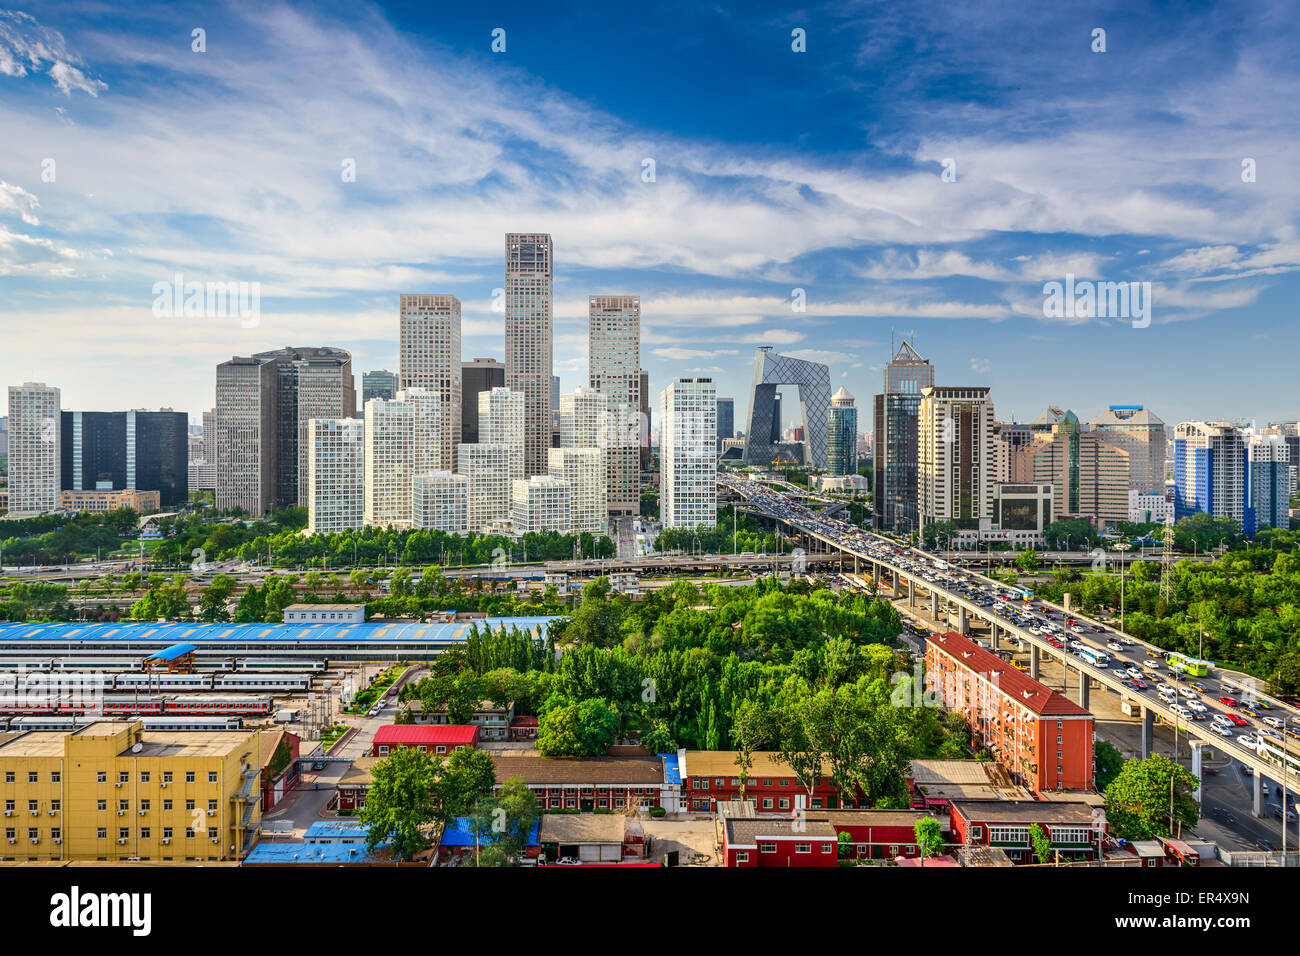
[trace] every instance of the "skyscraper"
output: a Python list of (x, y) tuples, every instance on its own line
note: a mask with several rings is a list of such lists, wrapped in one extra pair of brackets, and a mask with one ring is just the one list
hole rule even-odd
[(506, 387), (523, 393), (525, 398), (525, 475), (545, 473), (552, 428), (552, 373), (553, 317), (552, 313), (553, 249), (549, 234), (509, 233), (505, 239), (505, 347)]
[(842, 385), (833, 396), (828, 414), (827, 442), (828, 452), (827, 472), (832, 475), (851, 475), (857, 473), (857, 412), (853, 397)]
[(412, 447), (411, 470), (413, 475), (423, 474), (442, 469), (442, 460), (445, 449), (441, 433), (443, 419), (438, 391), (424, 387), (412, 386), (396, 393), (395, 400), (410, 405), (412, 410)]
[(1077, 517), (1090, 520), (1102, 531), (1113, 529), (1117, 524), (1129, 520), (1130, 456), (1127, 450), (1105, 440), (1098, 433), (1082, 431), (1078, 417), (1071, 411), (1065, 410), (1048, 433), (1035, 433), (1035, 438), (1018, 453), (1032, 460), (1032, 481), (1037, 484), (1052, 483), (1052, 521)]
[(412, 472), (414, 425), (414, 406), (405, 402), (373, 399), (366, 405), (364, 423), (364, 453), (365, 461), (363, 519), (366, 526), (391, 526), (401, 529), (410, 528), (412, 499)]
[(1295, 485), (1292, 477), (1290, 448), (1283, 435), (1251, 435), (1249, 446), (1249, 479), (1247, 489), (1250, 496), (1246, 510), (1246, 535), (1252, 537), (1260, 530), (1267, 528), (1290, 528), (1288, 512), (1290, 497)]
[(490, 358), (474, 358), (472, 362), (462, 363), (462, 442), (473, 443), (480, 441), (478, 411), (479, 405), (478, 394), (499, 387), (505, 387), (505, 364)]
[(306, 445), (307, 457), (307, 482), (308, 534), (337, 533), (362, 527), (364, 520), (365, 463), (364, 458), (364, 425), (360, 419), (313, 419), (309, 421)]
[(1159, 417), (1141, 405), (1113, 405), (1090, 422), (1090, 430), (1104, 441), (1128, 453), (1130, 488), (1142, 494), (1163, 495), (1165, 490), (1164, 469), (1166, 446), (1165, 424)]
[(462, 441), (461, 412), (462, 401), (461, 304), (457, 296), (444, 294), (402, 294), (400, 300), (399, 383), (402, 390), (415, 386), (429, 389), (437, 394), (441, 417), (440, 440), (441, 446), (437, 467), (449, 471), (455, 460), (455, 448)]
[(934, 386), (934, 367), (905, 340), (884, 370), (884, 391), (874, 399), (873, 452), (874, 457), (873, 478), (876, 528), (904, 527), (919, 531), (917, 500), (918, 429), (922, 389)]
[(701, 525), (711, 527), (716, 524), (716, 418), (717, 414), (716, 387), (710, 378), (679, 379), (669, 384), (661, 396), (660, 454), (661, 466), (661, 515), (663, 528), (694, 528)]
[(234, 358), (217, 366), (216, 381), (216, 477), (215, 508), (221, 511), (239, 508), (251, 516), (260, 516), (276, 504), (278, 377), (276, 363), (251, 356)]
[(412, 527), (416, 529), (439, 530), (449, 534), (464, 534), (467, 530), (467, 509), (469, 480), (464, 476), (445, 471), (437, 471), (426, 474), (416, 475), (413, 480), (412, 497)]
[(510, 521), (511, 507), (510, 448), (505, 444), (463, 443), (458, 450), (458, 473), (467, 479), (467, 527), (471, 533), (480, 533), (500, 529)]
[(601, 450), (593, 448), (551, 448), (548, 456), (549, 474), (568, 482), (571, 492), (571, 529), (578, 532), (603, 533), (607, 526), (607, 510), (605, 485), (606, 475)]
[(650, 467), (650, 444), (652, 425), (648, 371), (642, 369), (639, 374), (639, 384), (641, 420), (641, 471), (648, 471)]
[(580, 387), (573, 392), (560, 395), (560, 447), (571, 448), (602, 448), (602, 431), (607, 403), (603, 394), (595, 389)]
[(510, 450), (510, 476), (512, 480), (524, 478), (525, 440), (525, 399), (523, 393), (506, 388), (494, 388), (479, 394), (478, 418), (480, 435), (484, 444), (498, 444), (507, 446)]
[(828, 365), (776, 353), (764, 345), (756, 350), (752, 384), (750, 413), (745, 438), (744, 460), (751, 465), (766, 467), (785, 452), (780, 448), (781, 396), (777, 389), (797, 385), (801, 416), (808, 438), (801, 451), (802, 464), (823, 469), (826, 464), (826, 425), (831, 396)]
[(640, 431), (640, 296), (589, 296), (589, 386), (605, 395), (607, 405), (606, 425), (603, 430), (606, 474), (607, 506), (612, 515), (625, 516), (639, 513)]
[(1245, 436), (1241, 429), (1228, 422), (1191, 421), (1180, 423), (1175, 427), (1174, 475), (1175, 479), (1174, 497), (1175, 521), (1200, 511), (1214, 516), (1230, 518), (1245, 529), (1246, 507), (1247, 450)]
[(734, 413), (735, 399), (730, 397), (718, 397), (717, 402), (718, 430), (718, 450), (721, 451), (723, 439), (734, 438)]
[(930, 386), (922, 389), (918, 430), (918, 492), (919, 528), (936, 521), (952, 521), (959, 529), (980, 531), (982, 522), (990, 522), (992, 513), (992, 472), (991, 443), (993, 439), (994, 411), (987, 386)]
[(63, 490), (84, 491), (128, 489), (158, 491), (161, 507), (174, 507), (188, 503), (188, 415), (164, 409), (159, 411), (93, 412), (65, 411), (61, 413), (61, 482)]
[[(328, 347), (287, 347), (233, 359), (218, 366), (216, 415), (217, 447), (217, 508), (240, 507), (255, 515), (263, 514), (270, 506), (306, 505), (306, 453), (300, 453), (310, 418), (355, 418), (356, 393), (351, 368), (351, 355), (345, 350)], [(264, 393), (269, 380), (271, 395)]]
[(362, 406), (373, 398), (392, 400), (399, 389), (398, 377), (396, 373), (386, 370), (373, 370), (363, 373), (362, 380)]
[(14, 516), (35, 515), (53, 512), (58, 508), (61, 488), (61, 393), (59, 388), (47, 386), (43, 383), (29, 382), (8, 388), (9, 428), (8, 477), (9, 513)]
[(552, 531), (567, 533), (572, 530), (571, 509), (571, 489), (568, 481), (553, 475), (534, 475), (527, 479), (516, 479), (512, 482), (511, 513), (514, 535), (521, 536), (525, 534)]

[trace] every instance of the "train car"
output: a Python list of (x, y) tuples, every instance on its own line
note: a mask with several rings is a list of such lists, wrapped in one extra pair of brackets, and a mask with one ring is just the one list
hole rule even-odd
[(115, 675), (96, 672), (85, 673), (61, 671), (27, 673), (21, 684), (30, 691), (38, 689), (52, 692), (98, 690), (110, 690), (114, 687)]
[(164, 711), (167, 715), (191, 714), (198, 715), (221, 714), (264, 715), (271, 713), (273, 702), (271, 697), (259, 695), (195, 695), (173, 697), (166, 701)]
[(53, 669), (53, 659), (36, 659), (16, 657), (0, 657), (0, 672), (5, 671), (48, 671)]
[(168, 692), (179, 692), (213, 689), (214, 674), (133, 673), (116, 675), (114, 687), (118, 690), (142, 690)]
[(0, 712), (9, 715), (30, 715), (53, 714), (56, 710), (56, 697), (39, 693), (24, 693), (21, 689), (16, 693), (10, 692), (0, 693)]
[(227, 672), (234, 669), (234, 661), (227, 658), (218, 658), (197, 656), (195, 660), (195, 667), (201, 671)]
[(243, 720), (237, 716), (169, 716), (158, 717), (143, 717), (142, 721), (145, 731), (199, 731), (238, 730), (242, 728)]
[(10, 720), (10, 731), (49, 730), (70, 730), (93, 723), (98, 718), (81, 716), (25, 716), (15, 717)]
[(235, 670), (242, 672), (247, 671), (301, 671), (322, 672), (328, 669), (328, 662), (324, 659), (300, 658), (247, 658), (237, 660)]
[(282, 693), (310, 689), (312, 678), (309, 673), (280, 673), (239, 672), (216, 676), (213, 680), (213, 689), (240, 691), (244, 690), (255, 691), (270, 691)]
[(105, 695), (97, 700), (89, 699), (64, 698), (59, 700), (57, 706), (58, 713), (102, 714), (106, 716), (116, 716), (158, 714), (165, 713), (165, 700), (158, 697), (127, 695)]
[(54, 663), (57, 670), (90, 670), (115, 671), (130, 671), (139, 670), (142, 665), (142, 657), (107, 657), (75, 656), (56, 659)]

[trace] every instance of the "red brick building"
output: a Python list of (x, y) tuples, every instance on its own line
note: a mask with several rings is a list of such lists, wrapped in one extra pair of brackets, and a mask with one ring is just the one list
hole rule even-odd
[(541, 810), (620, 811), (639, 806), (653, 807), (662, 805), (666, 785), (662, 758), (635, 747), (621, 748), (613, 747), (606, 756), (595, 758), (547, 758), (529, 755), (520, 756), (507, 752), (490, 754), (494, 764), (497, 787), (511, 778), (520, 778), (536, 796)]
[(926, 652), (926, 691), (938, 694), (944, 708), (963, 714), (971, 725), (977, 746), (987, 747), (1014, 776), (1034, 791), (1094, 788), (1094, 726), (1092, 714), (1060, 693), (1029, 677), (967, 638), (952, 632), (928, 637)]
[[(754, 752), (747, 778), (746, 800), (752, 803), (757, 811), (765, 813), (791, 813), (802, 802), (807, 810), (837, 809), (840, 805), (838, 791), (829, 777), (818, 777), (812, 795), (798, 780), (789, 766), (779, 761), (774, 753)], [(740, 800), (740, 780), (735, 751), (684, 751), (678, 751), (678, 764), (682, 781), (682, 808), (694, 812), (713, 812), (719, 802)]]
[(411, 725), (387, 725), (379, 728), (372, 743), (371, 756), (386, 757), (392, 750), (402, 747), (413, 747), (432, 755), (447, 755), (463, 747), (478, 749), (480, 738), (480, 728), (475, 725)]
[(262, 807), (263, 813), (271, 810), (299, 783), (298, 762), (300, 755), (300, 737), (282, 728), (260, 732), (261, 739), (262, 771), (261, 779)]
[[(915, 825), (922, 820), (936, 815), (922, 810), (886, 810), (862, 809), (852, 810), (826, 811), (809, 816), (816, 819), (825, 819), (838, 835), (845, 832), (848, 836), (848, 859), (894, 859), (898, 857), (914, 858), (920, 855), (915, 836)], [(942, 830), (946, 831), (948, 824), (944, 818), (938, 818)], [(949, 840), (945, 831), (944, 837), (945, 843)]]
[(1035, 823), (1049, 835), (1054, 860), (1058, 851), (1062, 862), (1097, 858), (1099, 842), (1104, 842), (1108, 829), (1104, 813), (1085, 802), (1047, 801), (969, 801), (952, 803), (950, 822), (953, 843), (965, 846), (983, 846), (1000, 848), (1015, 863), (1037, 862), (1030, 829)]
[(801, 821), (780, 818), (769, 814), (751, 818), (727, 817), (722, 824), (723, 862), (725, 867), (833, 867), (837, 865), (838, 840), (836, 831), (826, 820), (808, 818)]

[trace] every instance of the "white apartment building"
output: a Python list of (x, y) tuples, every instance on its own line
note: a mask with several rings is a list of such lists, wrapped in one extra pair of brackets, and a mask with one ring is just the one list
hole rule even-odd
[(437, 391), (426, 387), (413, 386), (397, 392), (395, 399), (412, 406), (412, 474), (423, 474), (438, 470), (448, 470), (450, 466), (444, 463), (447, 451), (442, 436), (441, 400)]
[(602, 454), (599, 449), (587, 448), (562, 448), (550, 448), (548, 462), (550, 475), (568, 482), (571, 490), (571, 520), (572, 530), (579, 532), (605, 533), (606, 529), (608, 509), (606, 495), (606, 470), (603, 466)]
[(1249, 525), (1246, 530), (1249, 535), (1266, 528), (1289, 529), (1289, 506), (1291, 494), (1296, 490), (1295, 474), (1291, 464), (1290, 448), (1284, 437), (1278, 434), (1269, 435), (1251, 434), (1249, 440)]
[(359, 419), (310, 419), (304, 448), (307, 454), (306, 475), (308, 519), (307, 530), (310, 534), (341, 532), (362, 527), (364, 521), (365, 459), (364, 423)]
[(661, 473), (661, 518), (663, 528), (691, 528), (716, 525), (717, 499), (716, 480), (717, 414), (716, 387), (710, 378), (678, 379), (661, 392), (660, 445)]
[(510, 476), (512, 480), (525, 477), (525, 397), (523, 393), (502, 387), (496, 387), (479, 393), (478, 404), (479, 436), (482, 443), (507, 445), (510, 450)]
[(391, 526), (409, 529), (411, 520), (411, 484), (414, 429), (414, 407), (408, 403), (375, 398), (365, 404), (364, 432), (365, 466), (363, 521), (365, 525)]
[(560, 431), (560, 447), (602, 448), (603, 432), (607, 422), (607, 400), (603, 393), (591, 388), (579, 387), (574, 392), (561, 395), (559, 419)]
[(467, 530), (467, 514), (469, 481), (465, 476), (445, 471), (435, 471), (428, 473), (415, 475), (412, 482), (412, 527), (416, 529), (439, 530), (449, 534), (464, 534)]
[(1146, 494), (1131, 488), (1128, 493), (1129, 507), (1129, 521), (1135, 523), (1165, 523), (1167, 518), (1172, 518), (1174, 511), (1174, 506), (1172, 497), (1162, 494)]
[(455, 450), (462, 439), (461, 428), (462, 395), (461, 304), (456, 296), (444, 294), (401, 294), (400, 304), (399, 387), (404, 390), (414, 387), (426, 388), (437, 394), (440, 425), (438, 436), (440, 450), (433, 467), (449, 471), (456, 461)]
[(520, 479), (512, 481), (511, 514), (515, 536), (547, 531), (569, 533), (573, 530), (571, 512), (571, 488), (569, 482), (553, 475), (534, 475), (527, 479)]
[(346, 419), (355, 416), (355, 391), (350, 358), (329, 355), (307, 357), (293, 363), (296, 381), (296, 426), (281, 422), (281, 427), (297, 427), (297, 505), (308, 506), (309, 495), (308, 484), (309, 457), (308, 444), (309, 422), (314, 419)]
[(468, 530), (472, 533), (482, 533), (498, 523), (511, 521), (510, 447), (504, 444), (464, 443), (458, 449), (458, 473), (467, 480), (467, 501), (466, 518)]
[(544, 473), (551, 440), (552, 418), (552, 381), (553, 315), (552, 311), (553, 247), (551, 236), (547, 234), (509, 233), (505, 238), (505, 387), (525, 394), (525, 475)]
[(61, 489), (61, 390), (43, 383), (30, 382), (8, 388), (8, 488), (9, 514), (13, 516), (36, 515), (53, 512), (58, 509)]
[(1248, 474), (1246, 435), (1241, 429), (1228, 422), (1190, 421), (1175, 426), (1174, 481), (1175, 521), (1195, 512), (1205, 512), (1216, 517), (1228, 517), (1245, 528)]
[(993, 450), (994, 409), (987, 387), (953, 386), (923, 387), (918, 430), (918, 507), (920, 527), (933, 522), (949, 520), (968, 530), (987, 530), (993, 511)]
[(606, 468), (607, 506), (610, 512), (619, 515), (634, 515), (640, 512), (640, 446), (644, 426), (640, 413), (640, 296), (589, 296), (589, 386), (605, 396), (607, 403), (607, 418), (603, 432)]

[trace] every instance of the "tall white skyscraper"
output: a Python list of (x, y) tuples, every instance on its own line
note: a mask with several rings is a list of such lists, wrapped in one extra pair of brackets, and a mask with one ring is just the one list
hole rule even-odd
[(568, 481), (571, 492), (571, 520), (572, 530), (581, 532), (604, 533), (607, 525), (607, 510), (605, 485), (606, 475), (601, 450), (593, 448), (560, 448), (549, 449), (549, 475)]
[(365, 464), (363, 521), (365, 525), (391, 526), (409, 529), (411, 518), (411, 485), (414, 429), (414, 407), (404, 402), (373, 399), (365, 405), (364, 432)]
[(521, 392), (499, 386), (479, 393), (478, 409), (479, 432), (481, 441), (486, 444), (504, 444), (510, 448), (510, 475), (512, 480), (524, 477), (525, 443), (525, 395)]
[(363, 422), (357, 419), (310, 419), (305, 443), (307, 487), (308, 534), (335, 533), (362, 527), (364, 519), (365, 468)]
[(571, 503), (571, 489), (568, 481), (552, 475), (536, 475), (526, 479), (520, 479), (512, 481), (512, 521), (515, 535), (553, 531), (568, 533), (572, 531)]
[(436, 393), (441, 420), (439, 439), (441, 448), (436, 467), (447, 471), (454, 467), (456, 446), (461, 442), (462, 379), (461, 374), (461, 303), (456, 296), (443, 294), (401, 294), (400, 302), (399, 388), (424, 387)]
[(8, 388), (9, 415), (8, 476), (9, 514), (14, 516), (43, 514), (55, 511), (59, 505), (61, 486), (61, 393), (60, 388), (29, 382)]
[(580, 387), (572, 393), (560, 395), (560, 447), (581, 448), (603, 448), (603, 430), (607, 421), (607, 402), (605, 396), (595, 389)]
[(553, 271), (553, 248), (550, 234), (509, 233), (505, 239), (505, 386), (525, 395), (525, 475), (544, 474), (551, 440), (552, 417), (551, 400), (553, 330), (552, 295)]
[(502, 527), (511, 520), (510, 447), (504, 444), (464, 443), (458, 449), (458, 473), (467, 479), (467, 524), (469, 532), (480, 533)]
[(921, 527), (933, 522), (947, 520), (977, 532), (992, 521), (994, 455), (993, 448), (994, 408), (987, 387), (930, 386), (922, 388), (918, 432), (918, 504)]
[(636, 515), (640, 508), (640, 439), (643, 425), (640, 414), (640, 296), (589, 296), (589, 386), (606, 396), (608, 416), (603, 430), (607, 476), (607, 508), (616, 515)]
[(412, 409), (412, 474), (423, 474), (438, 470), (448, 470), (444, 464), (445, 446), (442, 440), (442, 426), (441, 403), (437, 391), (426, 387), (410, 387), (396, 393), (396, 400), (410, 405)]
[(1228, 517), (1246, 529), (1247, 477), (1247, 435), (1233, 423), (1221, 422), (1190, 421), (1176, 424), (1174, 463), (1175, 478), (1174, 499), (1176, 521), (1196, 512), (1205, 512), (1215, 517)]
[(661, 476), (661, 515), (663, 528), (691, 528), (715, 525), (717, 508), (716, 473), (716, 420), (717, 414), (716, 387), (709, 377), (673, 381), (661, 395), (660, 442)]
[(468, 480), (465, 476), (443, 471), (436, 471), (425, 474), (418, 474), (413, 478), (412, 497), (412, 527), (416, 529), (439, 530), (449, 534), (464, 534), (467, 529)]
[(332, 349), (324, 355), (309, 351), (293, 363), (293, 380), (296, 384), (296, 424), (285, 422), (282, 427), (297, 427), (297, 462), (295, 476), (297, 491), (297, 503), (300, 507), (308, 505), (308, 452), (305, 446), (308, 439), (308, 423), (313, 419), (337, 419), (352, 418), (355, 414), (355, 389), (350, 354)]

